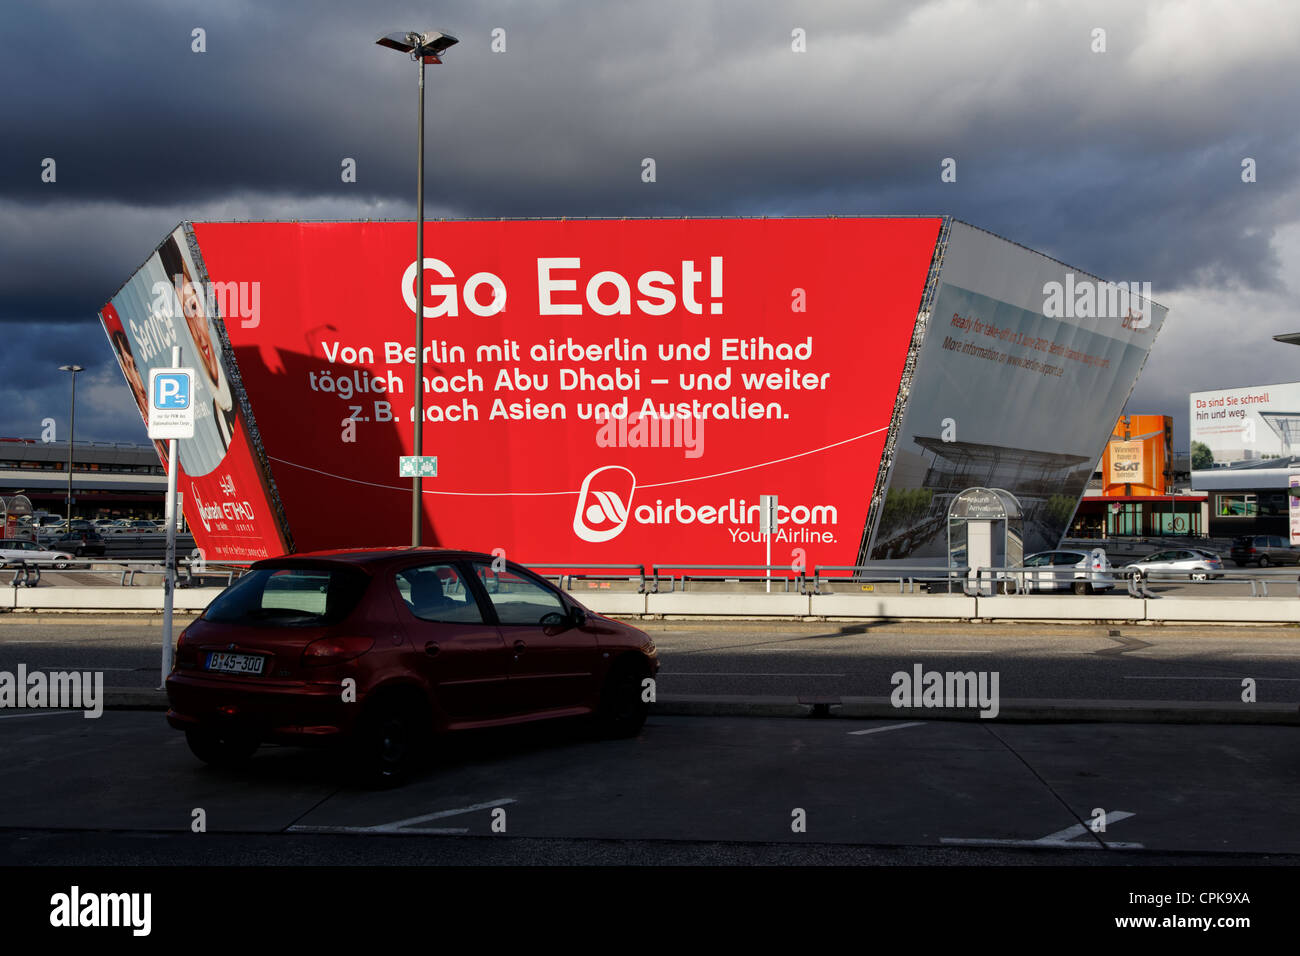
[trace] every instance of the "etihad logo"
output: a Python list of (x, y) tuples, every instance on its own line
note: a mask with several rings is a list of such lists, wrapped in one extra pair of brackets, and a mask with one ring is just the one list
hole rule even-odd
[[(211, 522), (234, 521), (253, 521), (256, 516), (252, 503), (246, 500), (240, 501), (227, 501), (219, 503), (205, 503), (200, 495), (196, 486), (191, 482), (190, 491), (201, 522), (206, 532), (212, 530)], [(224, 476), (221, 483), (221, 490), (229, 494), (236, 494), (236, 488), (230, 476)]]

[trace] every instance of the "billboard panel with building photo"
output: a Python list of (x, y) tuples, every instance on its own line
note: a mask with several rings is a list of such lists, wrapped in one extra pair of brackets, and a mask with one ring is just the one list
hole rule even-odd
[(1024, 510), (1025, 553), (1057, 547), (1168, 311), (1149, 299), (1149, 288), (1111, 285), (1009, 241), (957, 221), (951, 228), (906, 409), (892, 442), (891, 470), (869, 547), (865, 542), (861, 558), (930, 561), (946, 554), (946, 513), (953, 496), (974, 485), (1009, 490)]
[(1198, 490), (1231, 490), (1286, 489), (1290, 474), (1300, 468), (1300, 382), (1194, 392), (1189, 397), (1192, 484)]

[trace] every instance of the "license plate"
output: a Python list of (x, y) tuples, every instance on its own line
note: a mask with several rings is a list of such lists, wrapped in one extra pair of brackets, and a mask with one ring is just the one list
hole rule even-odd
[(210, 652), (207, 657), (206, 670), (243, 674), (260, 675), (263, 671), (266, 658), (258, 655), (239, 654), (224, 652)]

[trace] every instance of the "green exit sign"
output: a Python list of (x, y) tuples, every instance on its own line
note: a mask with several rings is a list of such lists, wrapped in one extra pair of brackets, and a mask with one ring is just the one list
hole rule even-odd
[(400, 456), (399, 461), (399, 477), (437, 477), (437, 456)]

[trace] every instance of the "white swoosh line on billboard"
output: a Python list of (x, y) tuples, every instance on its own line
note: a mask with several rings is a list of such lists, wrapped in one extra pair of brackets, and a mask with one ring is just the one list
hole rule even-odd
[[(808, 456), (887, 431), (886, 426), (824, 446), (789, 456), (713, 474), (638, 486), (642, 488), (664, 487), (716, 478), (765, 467)], [(407, 492), (411, 490), (409, 485), (394, 486), (361, 480), (315, 468), (268, 455), (269, 460), (288, 466), (347, 482), (370, 487)], [(559, 496), (580, 494), (578, 490), (531, 492), (526, 491), (510, 492), (482, 492), (425, 490), (423, 494), (432, 495), (487, 497), (540, 496)]]

